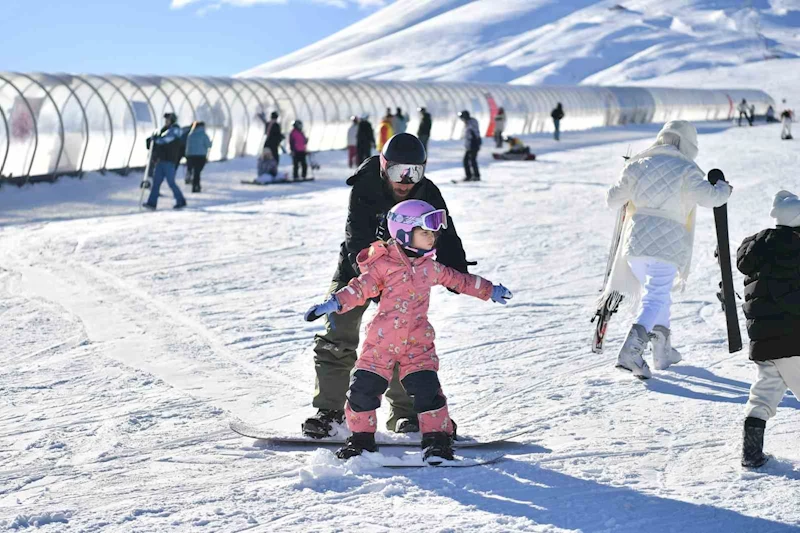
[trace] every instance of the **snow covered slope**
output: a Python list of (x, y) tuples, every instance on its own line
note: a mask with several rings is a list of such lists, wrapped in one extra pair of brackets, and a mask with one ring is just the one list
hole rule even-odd
[(366, 78), (412, 80), (450, 80), (542, 84), (621, 84), (675, 72), (712, 66), (735, 65), (775, 57), (788, 58), (800, 56), (800, 0), (680, 0), (673, 2), (655, 0), (399, 0), (355, 24), (311, 46), (243, 72), (240, 76), (259, 76), (313, 78)]
[[(303, 322), (301, 313), (323, 296), (334, 270), (346, 215), (345, 153), (321, 153), (318, 181), (250, 189), (238, 183), (255, 169), (252, 158), (211, 164), (204, 173), (203, 194), (189, 196), (189, 209), (174, 213), (166, 186), (158, 213), (138, 213), (138, 176), (95, 175), (0, 192), (0, 530), (34, 527), (43, 532), (240, 531), (278, 532), (339, 531), (706, 533), (790, 533), (800, 529), (800, 401), (787, 393), (767, 431), (766, 450), (776, 456), (761, 472), (748, 472), (737, 466), (743, 407), (755, 369), (745, 353), (727, 354), (724, 318), (715, 295), (718, 280), (711, 210), (699, 209), (694, 268), (687, 292), (675, 295), (673, 331), (685, 361), (644, 384), (613, 369), (625, 317), (614, 317), (605, 355), (590, 353), (591, 307), (601, 282), (614, 214), (603, 206), (604, 191), (621, 169), (623, 153), (644, 148), (655, 137), (656, 124), (565, 134), (560, 144), (545, 135), (525, 139), (539, 156), (536, 162), (495, 162), (482, 150), (483, 182), (451, 184), (462, 172), (460, 143), (432, 143), (430, 177), (441, 187), (476, 273), (509, 286), (515, 298), (505, 307), (436, 289), (432, 295), (431, 321), (436, 329), (442, 383), (462, 432), (486, 436), (531, 427), (534, 433), (502, 447), (506, 461), (473, 469), (389, 471), (360, 458), (342, 464), (327, 450), (274, 446), (230, 433), (226, 424), (232, 416), (296, 432), (309, 407), (314, 385), (311, 342), (322, 324)], [(732, 244), (768, 225), (772, 194), (780, 188), (798, 189), (795, 146), (778, 140), (778, 125), (731, 129), (727, 123), (700, 126), (700, 166), (723, 168), (735, 188), (729, 207)]]

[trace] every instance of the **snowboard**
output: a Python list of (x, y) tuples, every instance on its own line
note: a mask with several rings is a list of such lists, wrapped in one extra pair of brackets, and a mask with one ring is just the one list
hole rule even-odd
[(536, 159), (535, 154), (529, 153), (522, 153), (518, 154), (508, 153), (493, 153), (492, 155), (495, 160), (514, 161), (532, 161)]
[[(232, 420), (229, 424), (231, 430), (240, 435), (246, 437), (278, 444), (295, 444), (316, 446), (329, 445), (342, 446), (350, 433), (344, 428), (340, 434), (321, 439), (306, 437), (300, 434), (281, 434), (266, 428), (253, 425), (237, 420)], [(482, 439), (469, 436), (458, 435), (453, 445), (454, 449), (473, 448), (495, 445), (535, 431), (534, 429), (527, 429), (490, 439)], [(379, 446), (388, 447), (419, 447), (421, 443), (421, 437), (420, 433), (399, 434), (378, 432), (376, 436), (376, 441)]]
[[(718, 296), (722, 304), (726, 317), (729, 353), (739, 352), (742, 348), (742, 342), (738, 319), (737, 308), (733, 284), (728, 227), (727, 204), (720, 207), (714, 208), (714, 215), (717, 239), (717, 249), (716, 254), (721, 270), (721, 279), (720, 286), (721, 292)], [(724, 173), (718, 169), (713, 169), (708, 172), (707, 179), (713, 185), (720, 180), (725, 181)]]
[(151, 142), (147, 154), (147, 160), (142, 180), (140, 184), (140, 196), (138, 205), (140, 211), (144, 209), (143, 205), (145, 193), (151, 189), (152, 185), (152, 170), (153, 151), (155, 144), (155, 137), (158, 132), (153, 132), (151, 135)]
[(312, 181), (316, 178), (308, 178), (295, 180), (288, 178), (284, 178), (278, 179), (274, 181), (264, 182), (259, 182), (252, 180), (241, 180), (242, 184), (250, 185), (265, 186), (275, 184), (298, 183)]
[(437, 463), (427, 463), (422, 460), (422, 453), (408, 454), (404, 459), (409, 459), (411, 455), (413, 462), (409, 461), (404, 461), (398, 464), (388, 463), (380, 465), (384, 468), (397, 469), (422, 468), (432, 467), (435, 468), (466, 468), (493, 464), (501, 461), (505, 458), (505, 454), (501, 453), (479, 457), (472, 458), (455, 455), (455, 460), (443, 460)]
[[(611, 291), (599, 304), (595, 314), (591, 320), (592, 324), (596, 321), (592, 345), (592, 352), (600, 355), (603, 351), (604, 340), (608, 325), (612, 316), (616, 313), (623, 298), (623, 296), (617, 291)], [(604, 280), (601, 292), (605, 291), (606, 286), (608, 283), (620, 243), (627, 210), (627, 204), (620, 208), (617, 215), (606, 267)]]

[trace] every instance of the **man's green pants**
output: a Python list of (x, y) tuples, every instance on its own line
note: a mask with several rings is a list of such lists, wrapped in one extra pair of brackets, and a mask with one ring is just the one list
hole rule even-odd
[[(351, 372), (357, 360), (360, 328), (362, 317), (369, 303), (343, 314), (333, 313), (326, 318), (326, 330), (324, 334), (315, 336), (315, 362), (316, 380), (313, 407), (320, 409), (343, 410), (350, 381)], [(394, 431), (397, 420), (401, 418), (408, 418), (414, 420), (416, 416), (412, 401), (398, 379), (398, 369), (396, 365), (393, 377), (385, 394), (390, 406), (390, 418), (387, 422), (387, 429)], [(346, 285), (346, 283), (334, 281), (326, 296), (331, 295)]]

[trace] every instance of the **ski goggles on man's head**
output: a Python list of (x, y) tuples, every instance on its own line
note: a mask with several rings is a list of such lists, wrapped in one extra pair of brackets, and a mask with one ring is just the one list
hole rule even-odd
[(414, 227), (420, 227), (425, 230), (437, 232), (441, 229), (447, 229), (447, 213), (445, 209), (439, 209), (417, 216), (410, 216), (392, 212), (387, 213), (387, 218), (392, 221), (408, 225)]
[(386, 178), (390, 181), (395, 183), (414, 184), (418, 183), (423, 177), (425, 165), (407, 164), (396, 163), (387, 166), (385, 170)]

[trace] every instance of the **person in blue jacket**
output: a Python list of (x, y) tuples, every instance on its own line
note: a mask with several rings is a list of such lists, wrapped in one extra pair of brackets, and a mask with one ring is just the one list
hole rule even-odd
[(207, 161), (207, 156), (212, 143), (205, 131), (205, 123), (201, 121), (195, 121), (187, 137), (186, 149), (185, 153), (187, 161), (187, 169), (192, 179), (192, 192), (195, 193), (201, 192), (201, 173)]

